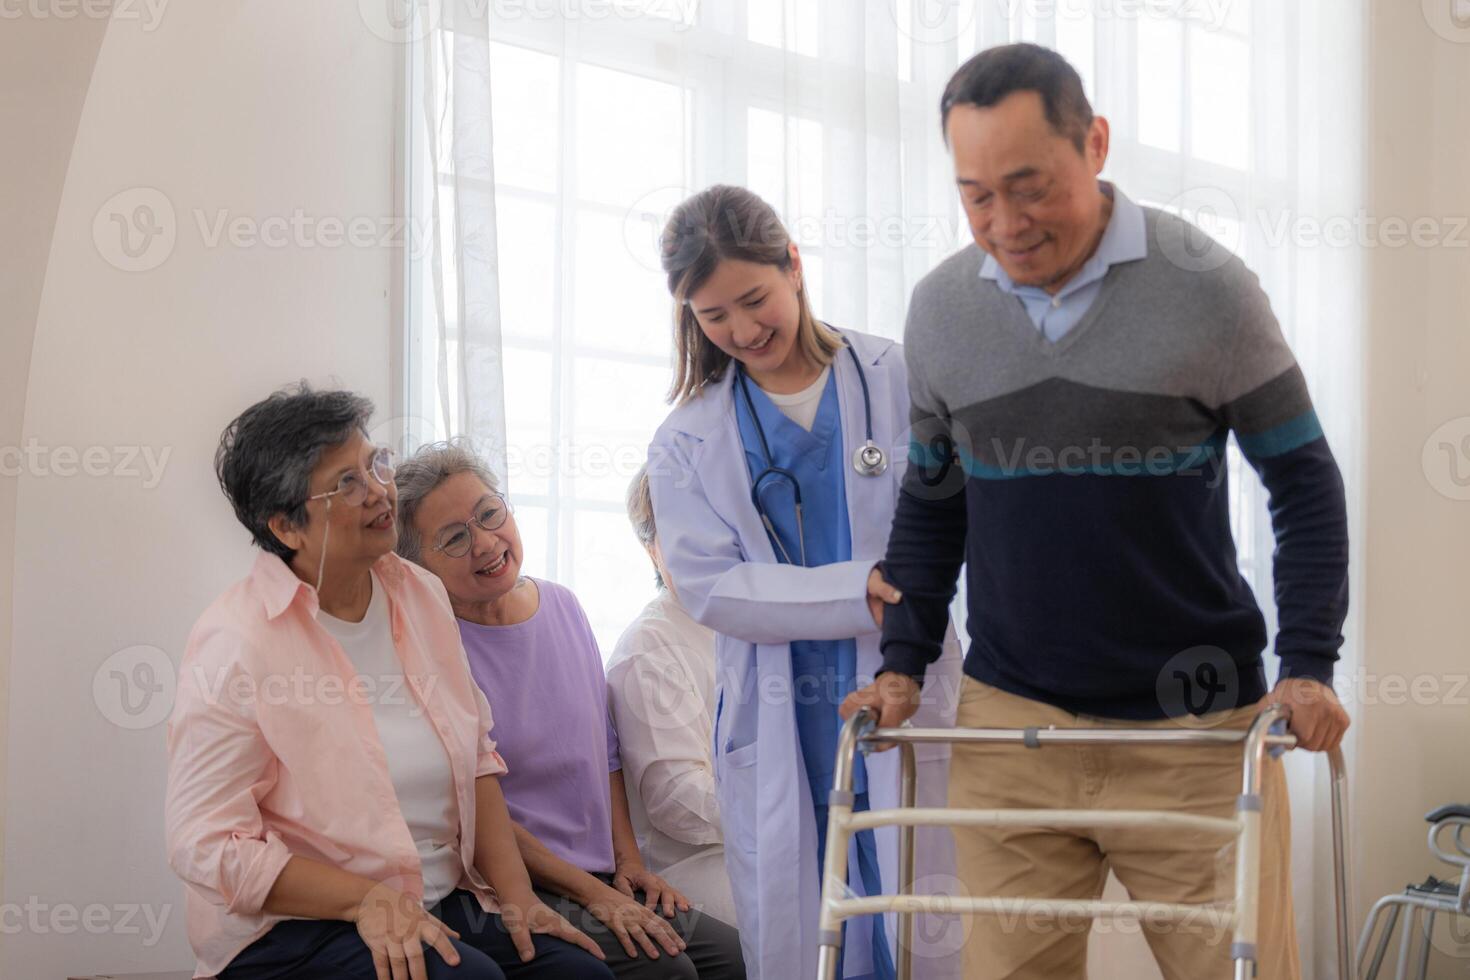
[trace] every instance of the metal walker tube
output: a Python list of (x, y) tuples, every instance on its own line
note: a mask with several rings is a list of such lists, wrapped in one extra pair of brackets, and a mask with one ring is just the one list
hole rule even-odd
[[(1139, 729), (875, 729), (875, 714), (865, 708), (845, 724), (840, 736), (831, 797), (819, 927), (818, 980), (835, 980), (844, 920), (860, 915), (894, 912), (898, 915), (897, 980), (912, 980), (914, 915), (925, 913), (997, 914), (1003, 912), (1080, 912), (1094, 918), (1139, 919), (1146, 915), (1174, 921), (1198, 914), (1233, 928), (1232, 956), (1235, 980), (1250, 980), (1255, 976), (1261, 854), (1262, 776), (1266, 751), (1283, 751), (1296, 745), (1295, 737), (1271, 731), (1284, 717), (1284, 710), (1274, 705), (1265, 708), (1246, 731)], [(948, 825), (1037, 826), (1096, 825), (1100, 819), (1113, 826), (1152, 826), (1206, 831), (1238, 839), (1234, 901), (1230, 906), (1137, 902), (1083, 902), (1027, 898), (920, 896), (914, 894), (915, 827)], [(1234, 820), (1156, 811), (1019, 810), (971, 810), (915, 807), (917, 789), (916, 744), (999, 743), (1041, 748), (1048, 744), (1234, 746), (1244, 751), (1241, 788)], [(853, 832), (895, 824), (899, 830), (899, 878), (897, 894), (844, 899), (847, 848)], [(1346, 813), (1346, 771), (1341, 751), (1328, 752), (1333, 843), (1338, 980), (1356, 980), (1356, 965), (1351, 948)], [(854, 756), (865, 744), (896, 743), (901, 754), (901, 795), (898, 809), (852, 813)]]

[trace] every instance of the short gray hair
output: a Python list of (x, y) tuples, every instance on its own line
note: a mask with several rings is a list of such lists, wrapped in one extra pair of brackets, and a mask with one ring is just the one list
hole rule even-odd
[[(643, 547), (651, 553), (656, 539), (656, 527), (651, 497), (650, 483), (646, 463), (636, 473), (628, 489), (626, 500), (627, 511), (636, 536)], [(660, 589), (665, 586), (662, 575), (655, 569), (656, 584)]]
[(305, 380), (277, 391), (246, 409), (223, 430), (214, 459), (217, 478), (239, 521), (248, 529), (256, 545), (290, 563), (296, 552), (281, 541), (270, 528), (270, 519), (280, 513), (293, 528), (305, 527), (308, 521), (306, 506), (310, 477), (324, 453), (347, 442), (356, 432), (364, 433), (374, 408), (370, 400), (345, 390), (316, 391)]
[(416, 526), (416, 515), (425, 498), (450, 477), (466, 472), (474, 474), (494, 492), (499, 492), (497, 479), (489, 467), (463, 438), (425, 444), (397, 467), (395, 477), (398, 494), (398, 536), (396, 551), (404, 559), (422, 565), (422, 540)]

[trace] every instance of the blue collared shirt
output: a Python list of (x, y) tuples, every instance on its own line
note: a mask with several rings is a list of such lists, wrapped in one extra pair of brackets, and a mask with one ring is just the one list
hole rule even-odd
[(1048, 341), (1056, 342), (1081, 320), (1100, 292), (1104, 277), (1112, 265), (1145, 258), (1147, 254), (1145, 220), (1141, 208), (1109, 182), (1099, 181), (1101, 189), (1113, 199), (1113, 208), (1107, 225), (1096, 249), (1074, 276), (1054, 295), (1040, 287), (1016, 285), (994, 257), (987, 254), (980, 268), (980, 278), (994, 280), (1001, 290), (1018, 298), (1029, 316)]

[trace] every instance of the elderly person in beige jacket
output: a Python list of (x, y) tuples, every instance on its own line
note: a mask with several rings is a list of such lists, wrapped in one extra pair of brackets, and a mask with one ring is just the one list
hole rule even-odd
[(630, 488), (626, 504), (635, 533), (653, 561), (658, 593), (623, 633), (607, 666), (609, 701), (620, 744), (633, 823), (647, 866), (687, 895), (696, 906), (720, 920), (735, 923), (736, 913), (726, 869), (712, 754), (715, 666), (713, 633), (693, 620), (680, 604), (659, 549), (646, 472), (640, 469)]

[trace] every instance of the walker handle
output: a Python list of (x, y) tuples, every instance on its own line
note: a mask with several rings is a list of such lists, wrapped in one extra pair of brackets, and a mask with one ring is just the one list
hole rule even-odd
[[(1288, 733), (1286, 718), (1279, 718), (1269, 726), (1268, 733), (1272, 735), (1284, 735)], [(1287, 751), (1287, 747), (1282, 745), (1270, 745), (1267, 750), (1269, 756), (1273, 759), (1278, 759)]]

